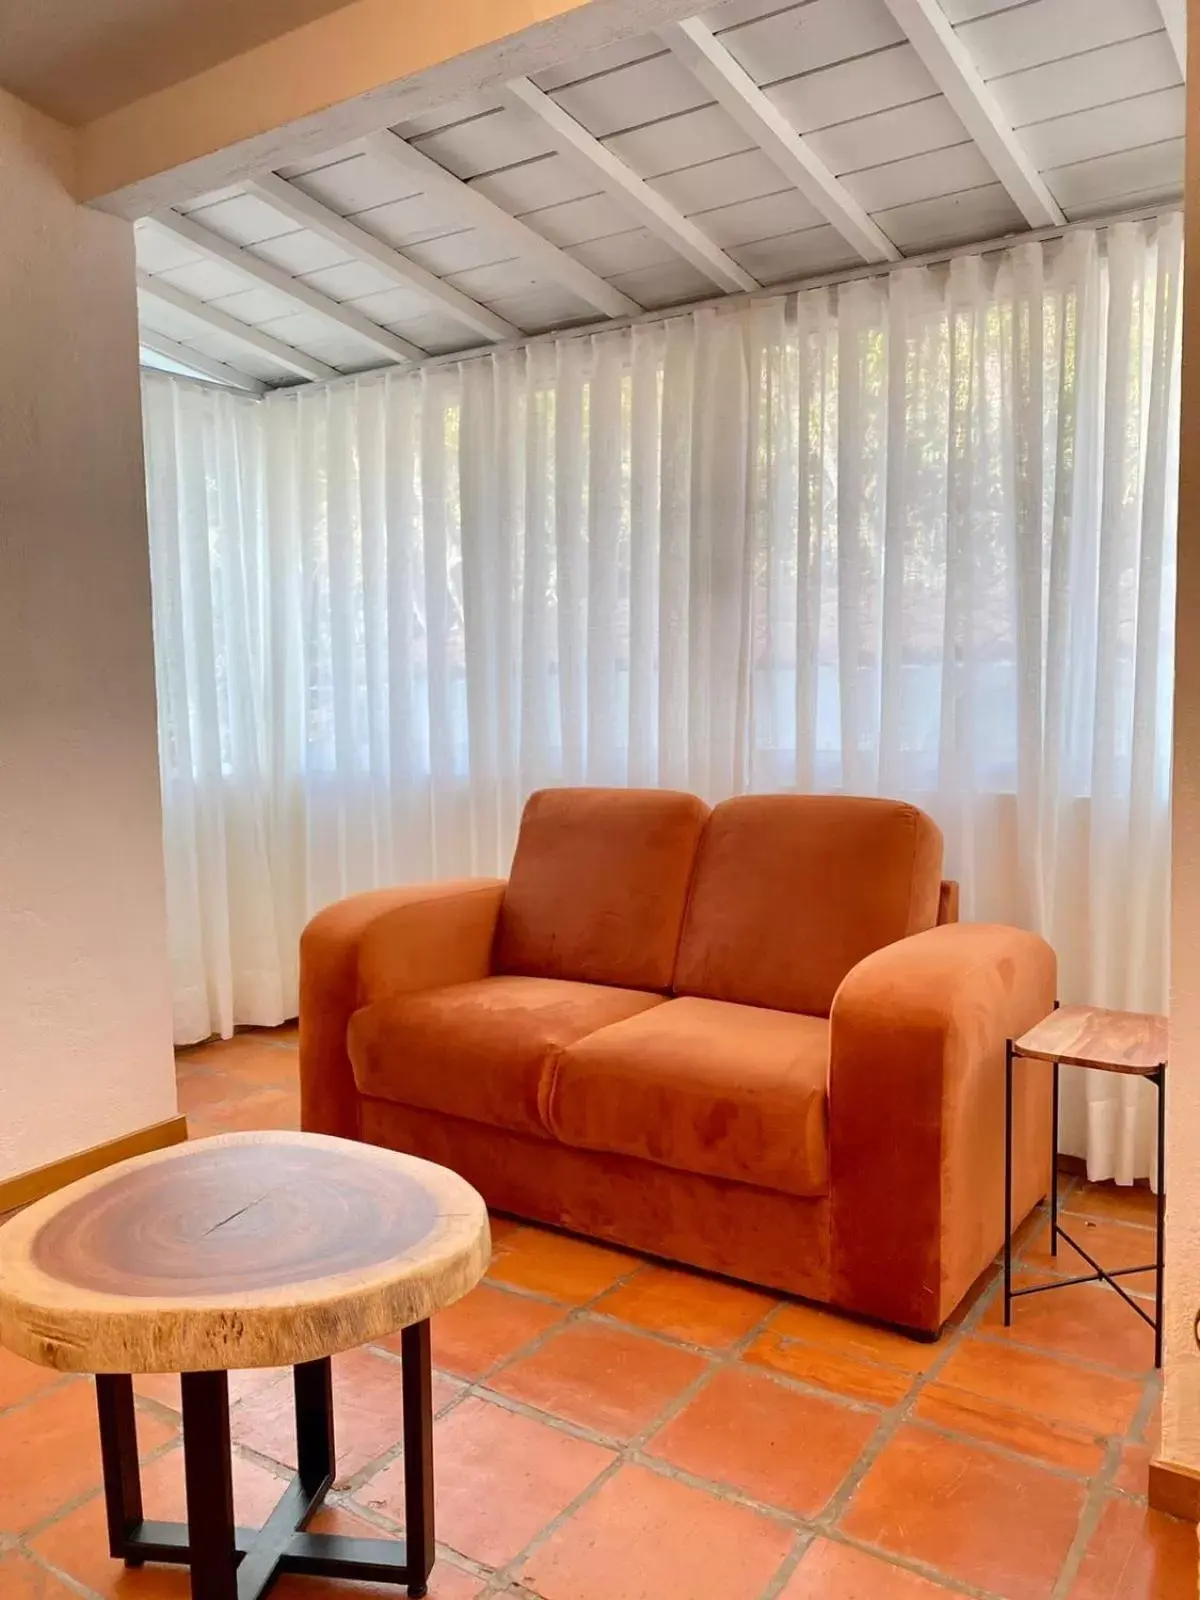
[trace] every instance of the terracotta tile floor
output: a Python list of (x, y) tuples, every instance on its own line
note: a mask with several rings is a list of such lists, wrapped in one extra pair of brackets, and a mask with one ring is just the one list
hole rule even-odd
[[(489, 1281), (433, 1322), (439, 1559), (430, 1593), (437, 1600), (525, 1596), (561, 1600), (1197, 1600), (1196, 1530), (1149, 1511), (1144, 1497), (1159, 1397), (1149, 1333), (1107, 1289), (1088, 1286), (1018, 1304), (1014, 1329), (1001, 1328), (995, 1273), (936, 1347), (753, 1291), (497, 1217)], [(92, 1386), (0, 1356), (0, 1600), (186, 1600), (187, 1580), (177, 1569), (124, 1570), (105, 1555)], [(396, 1340), (334, 1361), (340, 1477), (321, 1526), (396, 1530), (404, 1503)], [(296, 1034), (285, 1028), (179, 1053), (180, 1097), (194, 1136), (237, 1128), (297, 1125)], [(289, 1471), (292, 1426), (287, 1374), (266, 1371), (235, 1376), (233, 1426), (240, 1521), (261, 1522)], [(1064, 1180), (1064, 1205), (1092, 1252), (1121, 1266), (1153, 1255), (1152, 1214), (1144, 1195)], [(183, 1514), (177, 1382), (165, 1376), (137, 1382), (148, 1515)], [(288, 1578), (274, 1591), (283, 1600), (395, 1600), (396, 1590)], [(1047, 1255), (1044, 1225), (1034, 1218), (1022, 1231), (1021, 1268), (1032, 1279), (1074, 1268)]]

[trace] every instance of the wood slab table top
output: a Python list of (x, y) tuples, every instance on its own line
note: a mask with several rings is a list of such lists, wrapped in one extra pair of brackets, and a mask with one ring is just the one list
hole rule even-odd
[(368, 1145), (317, 1135), (279, 1131), (229, 1134), (156, 1151), (96, 1173), (34, 1204), (0, 1229), (0, 1344), (34, 1362), (66, 1371), (101, 1373), (181, 1372), (293, 1365), (349, 1349), (419, 1321), (463, 1296), (483, 1275), (491, 1251), (486, 1207), (477, 1192), (456, 1174), (432, 1163)]
[(1162, 1015), (1111, 1010), (1079, 1005), (1059, 1007), (1013, 1043), (1014, 1055), (1134, 1075), (1150, 1075), (1166, 1062), (1168, 1047), (1168, 1018)]

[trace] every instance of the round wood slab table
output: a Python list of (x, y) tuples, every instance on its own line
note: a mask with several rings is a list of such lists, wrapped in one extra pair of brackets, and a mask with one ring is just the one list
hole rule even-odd
[[(106, 1169), (30, 1206), (0, 1230), (0, 1346), (59, 1371), (95, 1373), (110, 1551), (131, 1567), (154, 1561), (189, 1565), (193, 1600), (258, 1600), (282, 1572), (403, 1584), (411, 1596), (424, 1596), (435, 1556), (429, 1315), (465, 1295), (481, 1279), (491, 1251), (487, 1215), (481, 1196), (456, 1174), (423, 1160), (326, 1136), (271, 1132), (235, 1134), (178, 1145)], [(348, 1538), (305, 1531), (336, 1476), (330, 1356), (400, 1330), (406, 1525), (404, 1540)], [(261, 1531), (237, 1528), (234, 1518), (227, 1375), (230, 1369), (293, 1366), (299, 1470)], [(159, 1523), (143, 1518), (132, 1373), (181, 1373), (187, 1523)]]

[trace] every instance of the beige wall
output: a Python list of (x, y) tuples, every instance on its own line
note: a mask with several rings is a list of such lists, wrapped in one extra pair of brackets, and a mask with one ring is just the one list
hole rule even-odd
[(131, 229), (119, 219), (81, 209), (67, 195), (71, 146), (63, 129), (0, 91), (0, 1179), (167, 1117), (175, 1111), (162, 861)]

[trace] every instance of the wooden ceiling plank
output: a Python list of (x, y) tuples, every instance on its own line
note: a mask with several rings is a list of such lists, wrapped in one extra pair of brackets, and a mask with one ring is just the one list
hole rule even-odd
[(189, 369), (198, 375), (252, 394), (263, 394), (269, 386), (261, 380), (244, 373), (226, 363), (145, 327), (139, 328), (139, 345)]
[(540, 120), (549, 130), (559, 152), (591, 174), (607, 194), (611, 194), (645, 226), (669, 242), (678, 253), (718, 287), (728, 291), (745, 291), (759, 287), (758, 282), (690, 221), (645, 182), (527, 77), (511, 80), (505, 87), (506, 101)]
[(420, 178), (426, 191), (446, 197), (472, 226), (506, 242), (516, 255), (528, 263), (540, 267), (582, 301), (610, 317), (636, 315), (643, 309), (522, 221), (510, 214), (471, 184), (464, 182), (394, 133), (387, 131), (369, 137), (363, 144), (374, 158), (399, 165)]
[(191, 244), (195, 249), (237, 269), (252, 282), (272, 289), (339, 325), (394, 361), (413, 362), (424, 359), (426, 352), (375, 323), (349, 306), (340, 304), (255, 255), (252, 251), (232, 243), (211, 230), (172, 210), (154, 213), (150, 219), (155, 226)]
[(744, 69), (702, 21), (696, 18), (669, 25), (659, 33), (670, 49), (774, 164), (865, 261), (873, 263), (900, 259), (899, 251), (801, 135), (797, 133)]
[(409, 259), (355, 223), (343, 217), (276, 174), (268, 172), (248, 185), (249, 192), (277, 209), (293, 221), (343, 246), (355, 259), (377, 268), (398, 285), (416, 290), (471, 329), (492, 341), (519, 338), (521, 330)]
[(325, 380), (339, 376), (337, 370), (260, 330), (242, 322), (225, 312), (143, 271), (137, 273), (138, 293), (182, 311), (204, 325), (224, 334), (302, 377), (312, 380)]
[(1181, 75), (1185, 82), (1187, 78), (1187, 0), (1157, 0), (1164, 23)]
[(1066, 218), (1047, 185), (1020, 142), (937, 0), (884, 0), (887, 7), (973, 139), (1031, 227), (1060, 226)]

